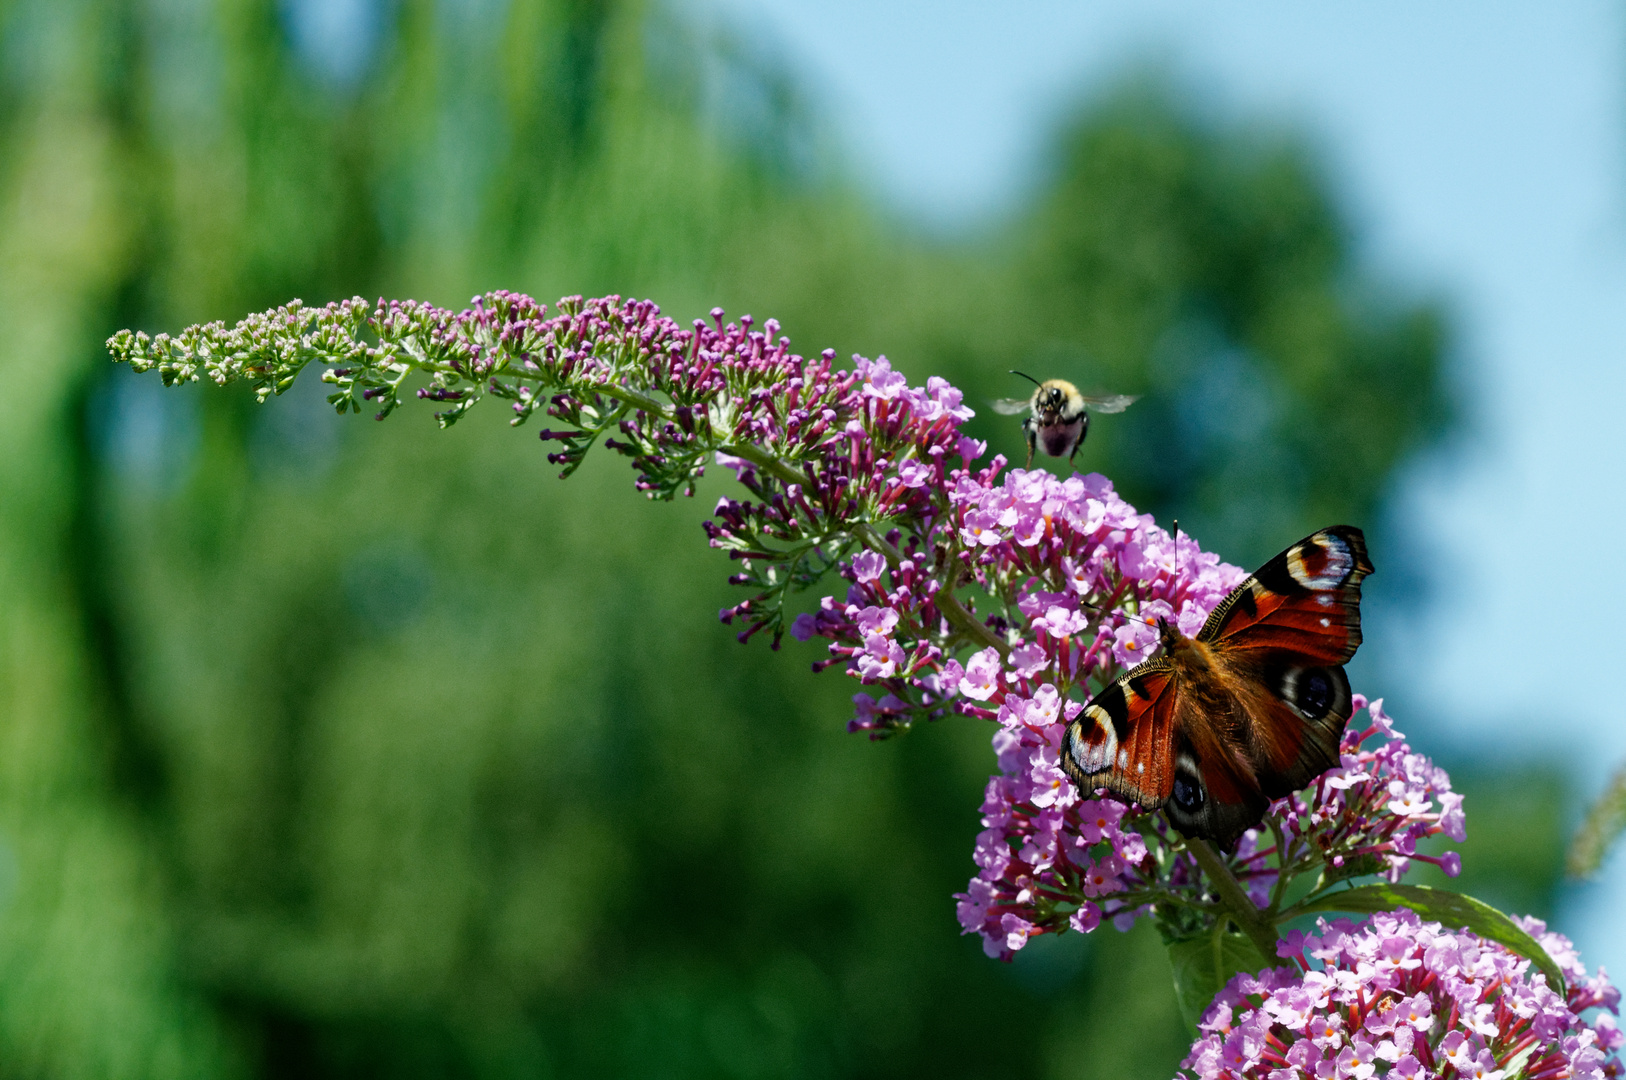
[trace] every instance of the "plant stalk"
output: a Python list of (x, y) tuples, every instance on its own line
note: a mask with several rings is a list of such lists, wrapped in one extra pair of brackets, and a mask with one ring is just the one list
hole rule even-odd
[(1275, 962), (1278, 938), (1272, 921), (1267, 914), (1257, 908), (1219, 854), (1206, 839), (1187, 838), (1186, 845), (1206, 876), (1215, 888), (1228, 916), (1255, 945), (1267, 962)]

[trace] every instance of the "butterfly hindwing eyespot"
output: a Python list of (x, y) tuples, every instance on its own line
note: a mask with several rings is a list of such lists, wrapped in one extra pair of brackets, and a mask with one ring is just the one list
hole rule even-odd
[(1344, 667), (1313, 665), (1289, 655), (1280, 655), (1260, 672), (1261, 689), (1269, 692), (1254, 699), (1250, 707), (1254, 726), (1251, 739), (1255, 771), (1261, 791), (1272, 799), (1284, 796), (1339, 762), (1339, 742), (1353, 711), (1353, 698)]
[(1171, 824), (1186, 835), (1213, 839), (1223, 850), (1232, 851), (1242, 833), (1260, 820), (1269, 802), (1260, 792), (1239, 784), (1242, 778), (1231, 773), (1223, 763), (1216, 761), (1199, 762), (1194, 752), (1182, 751), (1175, 755), (1175, 766), (1168, 798), (1163, 808)]
[(1282, 671), (1278, 683), (1278, 692), (1281, 698), (1307, 720), (1319, 720), (1327, 714), (1337, 699), (1337, 686), (1332, 676), (1326, 669), (1317, 667), (1288, 667)]
[(1187, 754), (1180, 754), (1177, 758), (1177, 763), (1171, 795), (1173, 806), (1178, 812), (1188, 818), (1193, 818), (1200, 813), (1207, 798), (1195, 761)]

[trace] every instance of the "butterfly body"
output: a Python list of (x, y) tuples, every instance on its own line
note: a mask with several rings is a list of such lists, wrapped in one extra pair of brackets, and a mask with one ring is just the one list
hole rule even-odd
[(1354, 705), (1343, 666), (1360, 645), (1359, 582), (1372, 571), (1361, 530), (1341, 525), (1312, 534), (1276, 557), (1226, 595), (1194, 638), (1164, 620), (1159, 620), (1160, 653), (1120, 677), (1094, 697), (1066, 731), (1062, 766), (1084, 792), (1102, 788), (1149, 809), (1161, 808), (1182, 833), (1213, 839), (1229, 850), (1244, 830), (1258, 823), (1270, 801), (1299, 788), (1338, 762), (1339, 742)]

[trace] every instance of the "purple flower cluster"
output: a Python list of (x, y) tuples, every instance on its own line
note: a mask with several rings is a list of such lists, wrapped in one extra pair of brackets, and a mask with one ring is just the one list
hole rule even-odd
[[(1009, 653), (986, 647), (961, 666), (951, 658), (937, 669), (935, 687), (949, 696), (958, 687), (957, 711), (996, 718), (994, 744), (1000, 768), (985, 790), (982, 831), (973, 850), (978, 872), (957, 902), (964, 931), (981, 935), (988, 954), (1008, 958), (1036, 933), (1094, 929), (1104, 917), (1125, 928), (1141, 913), (1169, 921), (1202, 905), (1208, 886), (1161, 816), (1141, 814), (1108, 796), (1077, 792), (1060, 769), (1061, 738), (1083, 696), (1143, 659), (1156, 643), (1155, 618), (1166, 617), (1194, 636), (1218, 601), (1245, 575), (1182, 536), (1173, 537), (1119, 498), (1105, 479), (1013, 470), (999, 483), (960, 482), (950, 494), (959, 515), (960, 558), (988, 592), (1009, 598), (1004, 625)], [(1428, 859), (1455, 875), (1459, 856), (1418, 855), (1417, 842), (1438, 833), (1463, 839), (1462, 797), (1451, 792), (1447, 775), (1397, 735), (1378, 702), (1368, 708), (1370, 723), (1345, 731), (1342, 763), (1305, 792), (1274, 803), (1266, 819), (1271, 831), (1245, 834), (1229, 865), (1259, 908), (1270, 906), (1284, 877), (1313, 870), (1335, 879), (1382, 872), (1396, 881), (1414, 858)], [(855, 727), (876, 725), (909, 706), (895, 693), (861, 710)]]
[(1000, 481), (962, 478), (948, 493), (958, 521), (959, 558), (982, 587), (1001, 595), (1014, 594), (1015, 613), (1005, 612), (1018, 638), (1011, 655), (1012, 674), (1024, 685), (1037, 685), (1037, 680), (1073, 683), (1112, 667), (1130, 667), (1144, 659), (1157, 641), (1156, 618), (1166, 617), (1194, 635), (1212, 608), (1245, 574), (1201, 549), (1189, 536), (1173, 537), (1118, 496), (1107, 479), (1097, 474), (1060, 480), (1043, 470), (1014, 470)]
[[(1171, 536), (1119, 497), (1099, 474), (1059, 480), (1046, 471), (1014, 470), (1001, 478), (991, 471), (951, 476), (949, 538), (934, 537), (1000, 607), (992, 622), (1003, 639), (965, 659), (934, 662), (917, 684), (925, 708), (950, 699), (960, 713), (993, 718), (1001, 725), (993, 740), (1001, 771), (988, 782), (974, 856), (980, 872), (958, 898), (958, 915), (965, 931), (979, 933), (989, 954), (1008, 958), (1035, 933), (1094, 929), (1105, 916), (1127, 926), (1138, 912), (1195, 900), (1199, 877), (1190, 860), (1171, 851), (1162, 821), (1124, 825), (1127, 806), (1110, 797), (1084, 798), (1060, 770), (1061, 733), (1082, 705), (1070, 689), (1086, 694), (1145, 658), (1156, 642), (1155, 619), (1169, 618), (1194, 635), (1215, 605), (1245, 575), (1183, 536)], [(881, 564), (858, 565), (852, 567), (857, 586), (842, 607), (828, 597), (818, 617), (798, 622), (794, 634), (833, 637), (831, 652), (867, 683), (894, 669), (883, 658), (918, 654), (898, 642), (899, 632), (918, 636), (921, 626), (862, 590)], [(879, 702), (861, 693), (853, 728), (883, 729), (912, 712), (908, 687), (893, 686)]]
[[(937, 531), (942, 514), (940, 493), (953, 479), (966, 480), (969, 463), (984, 452), (984, 445), (959, 434), (958, 426), (972, 415), (958, 390), (936, 377), (923, 389), (909, 387), (883, 356), (873, 361), (855, 356), (855, 369), (835, 394), (824, 394), (814, 435), (795, 449), (796, 472), (775, 471), (725, 451), (717, 455), (756, 499), (721, 498), (705, 527), (711, 543), (745, 564), (733, 583), (758, 587), (758, 594), (722, 612), (723, 621), (748, 620), (741, 641), (770, 625), (776, 630), (785, 587), (811, 583), (825, 551), (849, 541), (853, 522), (899, 522), (884, 544), (906, 543), (890, 560), (875, 546), (866, 547), (842, 567), (851, 584), (845, 605), (827, 597), (817, 616), (803, 614), (792, 631), (803, 640), (816, 633), (838, 640), (836, 651), (865, 681), (905, 688), (928, 681), (942, 650), (928, 641), (944, 618), (932, 603), (940, 583), (932, 577), (931, 551), (920, 544)], [(804, 373), (811, 366), (787, 351), (784, 340), (770, 349), (743, 350), (732, 324), (712, 343), (766, 386), (752, 397), (732, 401), (752, 444), (772, 444), (810, 419), (797, 393), (803, 374), (787, 376), (766, 364)], [(832, 354), (825, 352), (816, 369), (827, 372)], [(939, 700), (934, 690), (924, 690), (926, 702)]]
[(1568, 986), (1562, 995), (1523, 956), (1465, 930), (1451, 931), (1405, 910), (1375, 915), (1363, 923), (1319, 921), (1316, 935), (1290, 931), (1277, 950), (1291, 965), (1231, 978), (1198, 1025), (1200, 1036), (1182, 1066), (1187, 1076), (1205, 1080), (1368, 1080), (1374, 1076), (1420, 1080), (1437, 1077), (1601, 1080), (1621, 1074), (1617, 1053), (1624, 1039), (1611, 1014), (1618, 1011), (1619, 994), (1602, 971), (1589, 977), (1568, 940), (1533, 918), (1521, 922), (1563, 969)]
[(961, 925), (982, 937), (988, 954), (1008, 958), (1036, 933), (1094, 929), (1105, 916), (1126, 925), (1150, 904), (1178, 904), (1200, 879), (1189, 859), (1169, 850), (1166, 825), (1135, 814), (1113, 797), (1089, 798), (1078, 792), (1060, 769), (1061, 735), (1083, 704), (1066, 692), (1076, 685), (1084, 696), (1143, 659), (1156, 643), (1155, 618), (1168, 618), (1192, 635), (1244, 572), (1201, 550), (1189, 536), (1172, 536), (1138, 513), (1099, 474), (1058, 480), (1047, 472), (1014, 470), (999, 483), (962, 481), (951, 491), (960, 545), (957, 556), (984, 589), (1006, 600), (1003, 622), (1009, 653), (990, 647), (943, 669), (942, 680), (959, 691), (958, 711), (994, 718), (1000, 725), (993, 742), (1001, 770), (987, 784), (974, 856), (979, 872), (957, 900)]

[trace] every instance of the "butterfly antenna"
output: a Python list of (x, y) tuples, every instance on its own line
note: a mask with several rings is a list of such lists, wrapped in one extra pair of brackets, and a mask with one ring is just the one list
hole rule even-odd
[(1173, 525), (1173, 538), (1176, 558), (1175, 561), (1174, 574), (1175, 582), (1178, 583), (1179, 577), (1179, 564), (1180, 554), (1179, 541), (1180, 531), (1178, 519), (1174, 519), (1172, 523)]
[(1009, 373), (1020, 376), (1037, 385), (1043, 385), (1040, 381), (1029, 375), (1023, 372), (1011, 369)]

